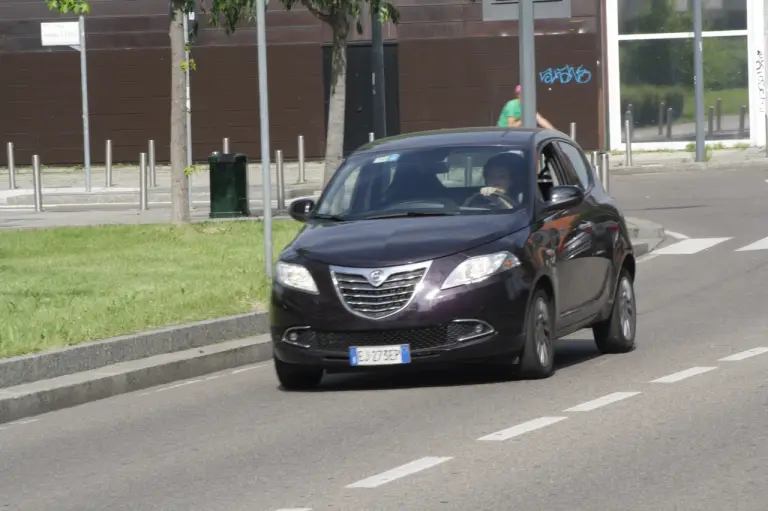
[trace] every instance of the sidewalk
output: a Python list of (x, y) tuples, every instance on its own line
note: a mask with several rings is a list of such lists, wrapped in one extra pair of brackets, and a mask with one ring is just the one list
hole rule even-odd
[[(735, 148), (709, 149), (706, 153), (709, 158), (706, 164), (716, 166), (734, 164), (748, 164), (752, 165), (765, 163), (768, 168), (765, 148), (757, 147), (746, 147), (742, 148)], [(695, 162), (695, 149), (690, 151), (673, 151), (669, 150), (647, 151), (632, 151), (632, 167), (665, 167), (679, 165), (686, 166)], [(610, 169), (621, 169), (626, 168), (624, 151), (615, 151), (610, 153)]]

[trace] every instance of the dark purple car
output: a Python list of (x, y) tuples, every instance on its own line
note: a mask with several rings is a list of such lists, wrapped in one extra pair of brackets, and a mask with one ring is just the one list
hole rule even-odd
[(629, 353), (635, 346), (636, 311), (634, 290), (635, 260), (626, 224), (613, 199), (606, 194), (580, 147), (560, 132), (535, 129), (474, 128), (409, 134), (371, 142), (349, 156), (335, 173), (316, 204), (310, 199), (295, 200), (290, 207), (291, 216), (307, 225), (283, 251), (276, 265), (271, 304), (271, 328), (277, 377), (285, 390), (310, 388), (318, 384), (326, 372), (422, 367), (471, 362), (490, 364), (530, 378), (544, 378), (554, 373), (554, 340), (584, 328), (592, 328), (597, 346), (602, 353)]

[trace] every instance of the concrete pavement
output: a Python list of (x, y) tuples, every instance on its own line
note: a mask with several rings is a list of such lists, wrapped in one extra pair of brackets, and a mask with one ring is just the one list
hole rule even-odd
[[(765, 196), (767, 184), (750, 173), (710, 172), (711, 180), (690, 179), (690, 174), (615, 177), (612, 192), (630, 209), (644, 211), (678, 236), (638, 263), (638, 349), (627, 355), (599, 356), (588, 332), (578, 332), (558, 346), (558, 373), (548, 380), (499, 382), (485, 374), (447, 373), (384, 377), (337, 375), (313, 393), (279, 392), (271, 364), (255, 365), (123, 395), (0, 426), (0, 503), (10, 509), (56, 510), (113, 509), (208, 511), (303, 509), (347, 511), (516, 510), (764, 511), (768, 496), (764, 467), (768, 464), (765, 310), (768, 251), (744, 249), (767, 237)], [(686, 189), (690, 208), (676, 208), (680, 189)]]

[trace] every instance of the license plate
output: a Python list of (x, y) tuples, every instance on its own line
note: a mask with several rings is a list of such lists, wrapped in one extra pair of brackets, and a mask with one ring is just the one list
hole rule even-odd
[(401, 345), (366, 347), (349, 347), (350, 366), (364, 366), (387, 365), (406, 364), (411, 362), (410, 349), (409, 344)]

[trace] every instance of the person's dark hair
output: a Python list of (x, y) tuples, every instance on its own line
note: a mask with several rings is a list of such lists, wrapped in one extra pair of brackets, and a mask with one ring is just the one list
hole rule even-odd
[(507, 153), (498, 154), (488, 159), (485, 164), (483, 170), (483, 175), (484, 179), (487, 179), (487, 174), (490, 168), (497, 166), (505, 169), (509, 175), (510, 178), (514, 178), (517, 171), (525, 168), (525, 160), (521, 155), (514, 153)]

